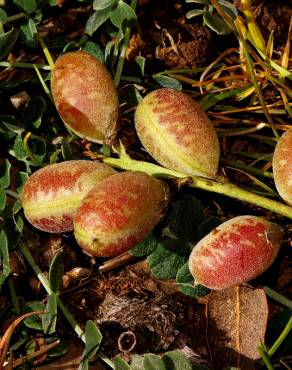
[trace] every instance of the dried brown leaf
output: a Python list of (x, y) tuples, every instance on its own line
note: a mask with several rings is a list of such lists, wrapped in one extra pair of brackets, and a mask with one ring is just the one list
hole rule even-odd
[(257, 350), (257, 346), (263, 341), (267, 323), (268, 315), (268, 306), (266, 296), (262, 289), (254, 289), (248, 286), (241, 286), (219, 291), (213, 291), (208, 298), (206, 313), (207, 317), (206, 335), (214, 369), (222, 368), (232, 366), (238, 367), (242, 370), (251, 370), (255, 368), (255, 362), (260, 356)]

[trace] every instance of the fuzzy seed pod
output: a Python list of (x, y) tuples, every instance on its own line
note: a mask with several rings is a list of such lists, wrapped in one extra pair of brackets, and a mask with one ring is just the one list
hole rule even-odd
[(156, 161), (165, 167), (192, 175), (200, 175), (212, 178), (217, 174), (220, 151), (217, 135), (212, 124), (196, 102), (190, 97), (184, 93), (167, 88), (163, 88), (149, 93), (138, 105), (135, 116), (135, 122), (137, 133), (143, 145)]
[(167, 198), (167, 192), (164, 184), (158, 180), (142, 172), (125, 172), (110, 177), (91, 190), (82, 202), (77, 211), (74, 221), (74, 231), (75, 237), (78, 243), (85, 251), (94, 256), (107, 257), (114, 257), (128, 250), (144, 240), (147, 235), (156, 225), (160, 220), (163, 214)]
[(222, 224), (216, 228), (195, 245), (189, 259), (189, 267), (196, 283), (201, 284), (211, 289), (219, 290), (231, 287), (248, 281), (262, 274), (272, 263), (276, 257), (281, 245), (283, 234), (281, 227), (260, 217), (252, 216), (238, 216)]
[(83, 160), (73, 160), (47, 166), (37, 171), (30, 176), (24, 187), (21, 198), (24, 211), (26, 217), (33, 226), (43, 231), (54, 233), (73, 231), (73, 217), (79, 204), (88, 192), (102, 180), (116, 173), (112, 168), (102, 163)]
[(84, 137), (89, 140), (97, 143), (110, 142), (116, 131), (119, 104), (117, 92), (114, 86), (111, 75), (100, 61), (90, 54), (80, 51), (63, 54), (57, 59), (54, 70), (52, 71), (51, 86), (52, 92), (58, 112), (66, 125), (77, 135), (82, 138)]
[(280, 195), (286, 203), (292, 206), (292, 128), (291, 128), (282, 135), (277, 144), (274, 152), (272, 165), (273, 165), (274, 180), (277, 189)]

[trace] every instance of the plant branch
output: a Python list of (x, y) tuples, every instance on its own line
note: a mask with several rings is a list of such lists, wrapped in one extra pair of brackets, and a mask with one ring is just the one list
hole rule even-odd
[(216, 193), (221, 194), (246, 202), (256, 205), (284, 216), (292, 219), (292, 208), (288, 206), (261, 196), (240, 188), (237, 186), (229, 182), (221, 182), (216, 180), (203, 178), (198, 176), (193, 176), (183, 173), (167, 169), (158, 165), (146, 162), (134, 160), (125, 152), (124, 148), (121, 148), (120, 158), (113, 158), (109, 157), (103, 158), (103, 162), (116, 168), (134, 171), (141, 171), (158, 178), (189, 178), (190, 180), (189, 186)]

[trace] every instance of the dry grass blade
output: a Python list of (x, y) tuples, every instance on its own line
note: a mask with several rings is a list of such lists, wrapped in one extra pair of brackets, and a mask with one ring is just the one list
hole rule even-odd
[(23, 320), (27, 318), (28, 317), (36, 315), (44, 314), (44, 311), (33, 311), (35, 312), (30, 312), (21, 316), (12, 323), (6, 331), (2, 338), (0, 342), (0, 369), (2, 369), (5, 361), (6, 355), (7, 355), (9, 346), (10, 340), (15, 329), (21, 322)]
[(259, 28), (256, 23), (255, 18), (252, 11), (250, 0), (241, 0), (241, 5), (244, 16), (245, 16), (249, 32), (254, 42), (257, 46), (259, 49), (264, 51), (266, 48), (264, 39)]

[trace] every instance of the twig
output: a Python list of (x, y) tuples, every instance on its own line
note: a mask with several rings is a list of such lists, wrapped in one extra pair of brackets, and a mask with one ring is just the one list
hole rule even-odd
[(100, 271), (105, 272), (109, 271), (124, 265), (132, 261), (138, 257), (134, 256), (127, 252), (126, 252), (121, 255), (117, 257), (111, 259), (107, 261), (101, 266), (99, 268)]

